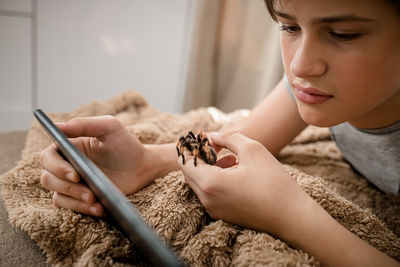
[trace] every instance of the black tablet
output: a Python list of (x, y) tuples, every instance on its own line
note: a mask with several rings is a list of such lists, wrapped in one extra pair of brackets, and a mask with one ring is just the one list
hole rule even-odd
[(151, 264), (155, 266), (183, 266), (183, 265), (173, 251), (162, 242), (142, 218), (138, 212), (123, 193), (117, 188), (95, 164), (77, 149), (46, 115), (42, 110), (38, 109), (33, 113), (39, 122), (57, 146), (59, 150), (78, 172), (84, 181), (95, 194), (99, 201), (103, 206), (122, 231), (133, 243)]

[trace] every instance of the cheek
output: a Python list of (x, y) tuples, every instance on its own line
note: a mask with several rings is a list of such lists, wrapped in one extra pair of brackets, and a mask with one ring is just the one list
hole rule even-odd
[(337, 69), (335, 77), (337, 81), (336, 87), (338, 91), (336, 96), (342, 101), (352, 106), (365, 105), (376, 103), (378, 104), (386, 98), (393, 94), (393, 92), (396, 88), (396, 85), (400, 84), (398, 71), (391, 67), (387, 67), (387, 61), (383, 62), (378, 58), (365, 58), (361, 61), (358, 57), (351, 60), (347, 60), (348, 64)]
[[(345, 65), (337, 61), (337, 65), (342, 64), (342, 67), (336, 69), (341, 73), (336, 77), (344, 77), (348, 84), (352, 85), (359, 93), (372, 96), (373, 95), (377, 95), (386, 90), (392, 90), (391, 88), (400, 86), (400, 53), (398, 49), (400, 42), (393, 42), (393, 43), (381, 41), (379, 42), (375, 41), (363, 48), (358, 50), (344, 58)], [(377, 50), (375, 47), (380, 47), (383, 49)]]
[(283, 37), (281, 33), (280, 41), (281, 43), (281, 51), (284, 68), (287, 75), (290, 75), (289, 71), (290, 69), (290, 64), (296, 52), (296, 48), (294, 42), (290, 42), (287, 38)]

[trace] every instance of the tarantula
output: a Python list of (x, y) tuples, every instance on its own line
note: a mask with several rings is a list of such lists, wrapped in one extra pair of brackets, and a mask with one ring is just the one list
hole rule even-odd
[(192, 131), (189, 131), (187, 135), (180, 137), (178, 141), (176, 146), (178, 155), (178, 159), (182, 155), (182, 163), (185, 164), (185, 160), (184, 153), (185, 148), (192, 152), (192, 155), (194, 155), (194, 166), (197, 166), (197, 157), (199, 157), (208, 164), (212, 165), (216, 163), (217, 158), (215, 150), (210, 146), (209, 141), (205, 133), (201, 131), (195, 136)]

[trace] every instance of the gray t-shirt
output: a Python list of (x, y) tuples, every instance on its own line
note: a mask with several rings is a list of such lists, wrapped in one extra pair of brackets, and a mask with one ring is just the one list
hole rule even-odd
[(361, 174), (380, 189), (383, 191), (394, 194), (400, 193), (400, 120), (398, 122), (390, 126), (382, 128), (369, 130), (359, 129), (354, 127), (348, 123), (343, 123), (330, 128), (332, 136), (345, 159)]
[[(394, 194), (400, 193), (400, 120), (396, 123), (387, 127), (376, 129), (367, 130), (355, 128), (347, 122), (334, 126), (330, 128), (332, 137), (335, 141), (343, 156), (353, 167), (356, 170), (373, 184), (383, 191)], [(289, 92), (293, 96), (289, 84), (285, 74), (286, 86)]]

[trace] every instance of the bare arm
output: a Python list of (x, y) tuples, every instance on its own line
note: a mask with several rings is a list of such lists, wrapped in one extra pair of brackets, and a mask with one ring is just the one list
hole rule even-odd
[(326, 212), (323, 208), (310, 197), (305, 194), (301, 193), (300, 200), (301, 205), (293, 205), (293, 218), (298, 218), (293, 220), (286, 220), (287, 224), (282, 224), (279, 231), (278, 236), (286, 241), (293, 246), (303, 250), (314, 256), (326, 266), (400, 266), (400, 264), (388, 256), (373, 247), (346, 229)]
[(238, 124), (231, 128), (240, 132), (248, 137), (262, 143), (274, 156), (286, 145), (304, 129), (307, 125), (301, 118), (298, 112), (296, 103), (295, 102), (287, 91), (283, 79), (282, 79), (268, 96), (259, 104), (254, 108), (249, 116)]

